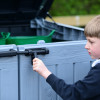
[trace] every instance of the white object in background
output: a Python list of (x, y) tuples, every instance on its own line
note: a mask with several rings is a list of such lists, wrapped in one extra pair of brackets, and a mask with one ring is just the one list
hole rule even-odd
[(39, 40), (38, 42), (37, 40), (37, 44), (44, 44), (46, 42), (43, 40)]

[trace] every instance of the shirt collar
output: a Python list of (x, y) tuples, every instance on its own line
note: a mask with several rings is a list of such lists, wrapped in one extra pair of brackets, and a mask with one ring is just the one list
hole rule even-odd
[(93, 68), (96, 64), (100, 63), (100, 59), (95, 60), (92, 64), (92, 66)]

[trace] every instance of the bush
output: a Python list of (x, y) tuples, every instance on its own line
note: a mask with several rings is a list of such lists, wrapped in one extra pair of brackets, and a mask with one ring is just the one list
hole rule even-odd
[(98, 4), (100, 4), (100, 0), (54, 0), (54, 1), (50, 10), (51, 15), (54, 16), (59, 16), (74, 15), (85, 15), (92, 14), (90, 15), (95, 14), (100, 14), (100, 10), (98, 9), (100, 9), (100, 5)]

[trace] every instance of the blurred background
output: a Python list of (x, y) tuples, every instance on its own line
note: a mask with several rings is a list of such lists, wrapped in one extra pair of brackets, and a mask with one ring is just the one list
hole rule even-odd
[[(53, 18), (54, 21), (58, 23), (66, 24), (76, 26), (81, 27), (85, 28), (84, 27), (88, 22), (89, 21), (94, 17), (95, 17), (95, 16), (100, 14), (100, 0), (54, 0), (54, 1), (49, 12)], [(51, 21), (50, 18), (46, 17), (48, 18), (45, 19)]]

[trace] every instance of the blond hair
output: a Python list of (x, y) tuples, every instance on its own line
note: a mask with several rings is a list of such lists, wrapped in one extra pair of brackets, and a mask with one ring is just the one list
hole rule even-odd
[(90, 21), (88, 23), (85, 27), (84, 33), (87, 38), (87, 36), (91, 37), (95, 37), (100, 38), (100, 15), (99, 15), (95, 17)]

